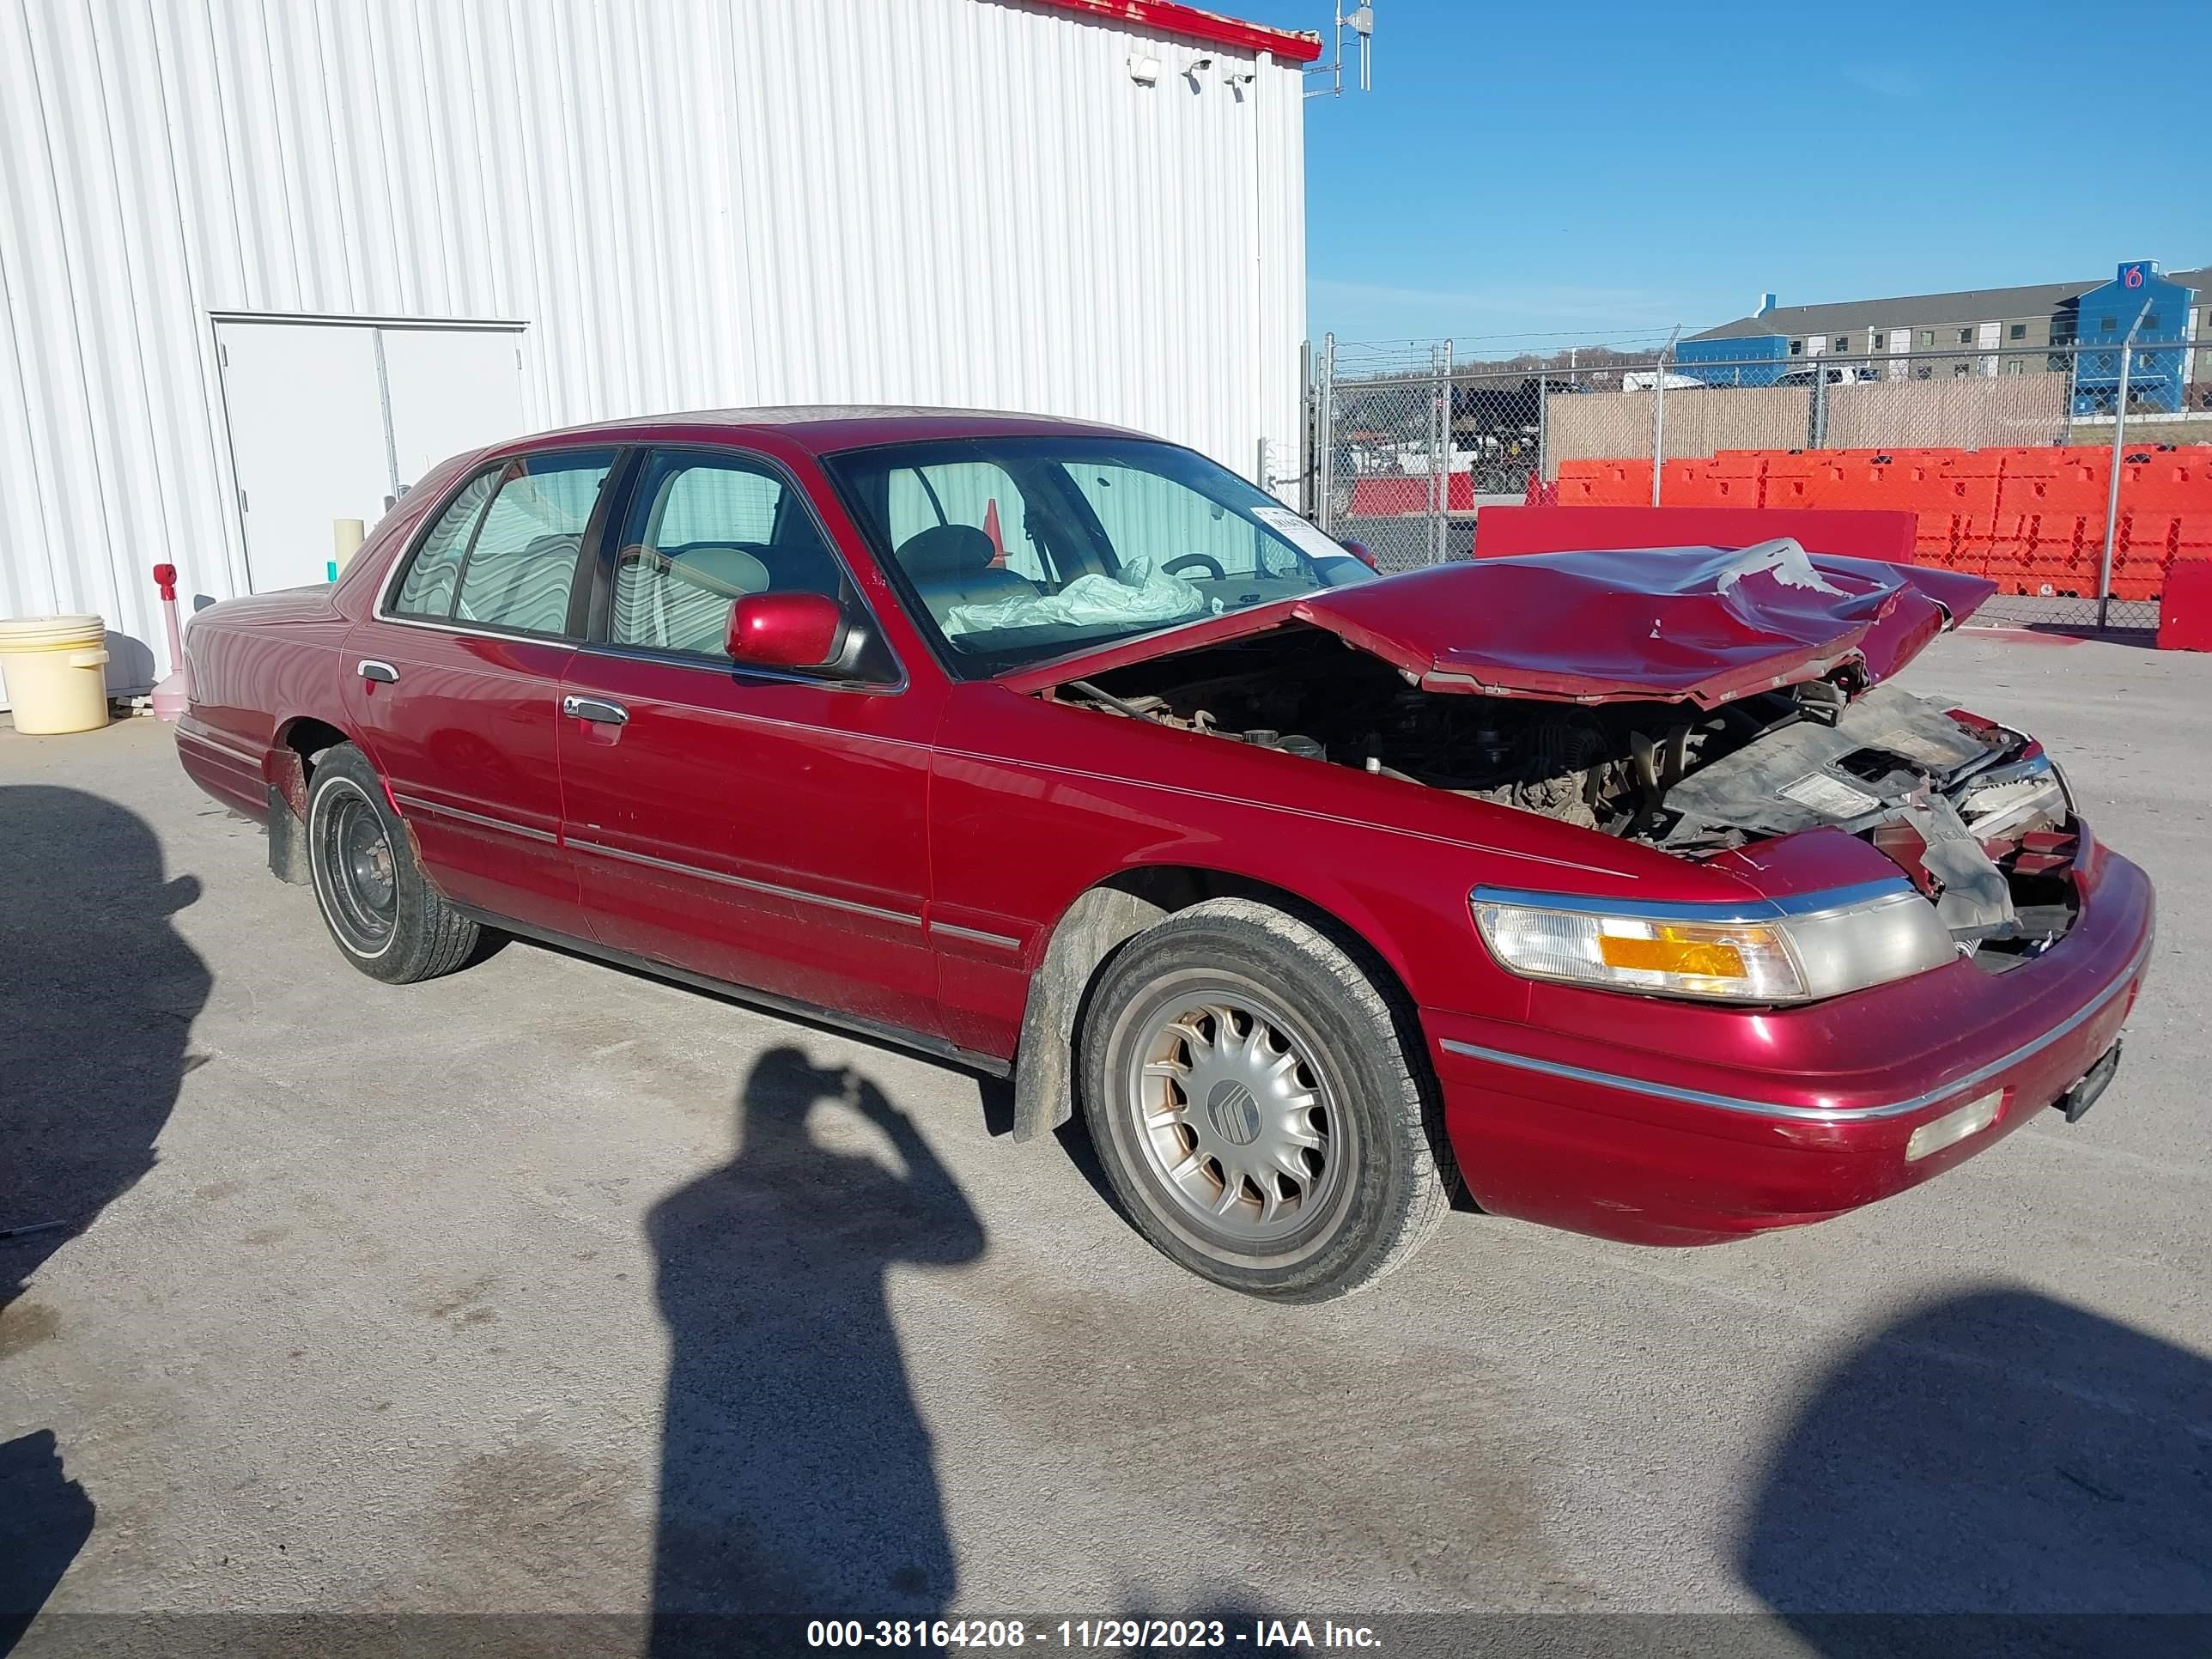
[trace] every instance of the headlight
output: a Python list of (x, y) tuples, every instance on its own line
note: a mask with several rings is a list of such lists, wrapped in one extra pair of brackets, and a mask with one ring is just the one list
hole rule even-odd
[(1656, 994), (1755, 1003), (1807, 1002), (1905, 977), (1954, 960), (1955, 949), (1933, 905), (1901, 881), (1876, 883), (1788, 900), (1720, 904), (1632, 904), (1484, 887), (1471, 896), (1474, 919), (1486, 945), (1502, 966), (1525, 976)]

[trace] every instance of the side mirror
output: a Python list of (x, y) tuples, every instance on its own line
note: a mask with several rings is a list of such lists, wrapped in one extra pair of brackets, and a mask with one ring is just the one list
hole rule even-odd
[(738, 599), (732, 605), (726, 641), (726, 654), (738, 664), (778, 668), (823, 668), (834, 664), (846, 644), (847, 622), (842, 608), (834, 599), (818, 593), (796, 592), (750, 594)]
[(1346, 552), (1371, 568), (1378, 568), (1376, 556), (1370, 547), (1362, 541), (1348, 540), (1340, 544)]

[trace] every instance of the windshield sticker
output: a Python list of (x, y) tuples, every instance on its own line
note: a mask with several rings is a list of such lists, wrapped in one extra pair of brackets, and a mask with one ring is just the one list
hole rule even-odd
[(1291, 509), (1278, 506), (1261, 506), (1251, 509), (1252, 517), (1279, 534), (1309, 557), (1315, 559), (1352, 557), (1339, 543)]

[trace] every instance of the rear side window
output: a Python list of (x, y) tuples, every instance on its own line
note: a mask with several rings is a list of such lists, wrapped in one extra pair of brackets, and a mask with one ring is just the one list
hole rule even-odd
[(438, 519), (418, 549), (394, 603), (395, 612), (410, 617), (554, 636), (569, 633), (570, 601), (581, 556), (584, 533), (614, 459), (612, 450), (569, 452), (519, 459), (471, 481)]

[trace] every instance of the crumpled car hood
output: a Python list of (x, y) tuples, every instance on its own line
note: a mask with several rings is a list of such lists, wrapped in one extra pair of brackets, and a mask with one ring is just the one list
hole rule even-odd
[(1710, 708), (1756, 690), (1820, 678), (1856, 658), (1871, 682), (1893, 675), (1946, 627), (1963, 619), (1995, 592), (1995, 585), (1978, 577), (1806, 552), (1787, 538), (1739, 550), (1705, 549), (1578, 552), (1473, 561), (1309, 597), (1292, 613), (1390, 661), (1429, 689), (1592, 702), (1626, 700), (1686, 700)]
[(1847, 665), (1858, 665), (1870, 684), (1895, 674), (1943, 629), (1965, 619), (1995, 592), (1995, 584), (1978, 576), (1807, 552), (1786, 538), (1741, 550), (1694, 548), (1544, 554), (1462, 562), (1337, 589), (1142, 640), (1013, 678), (1048, 684), (1297, 620), (1326, 629), (1395, 666), (1426, 690), (1589, 703), (1653, 700), (1717, 706), (1757, 690), (1820, 678)]

